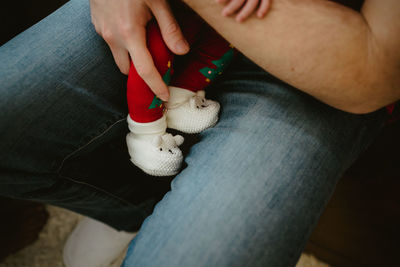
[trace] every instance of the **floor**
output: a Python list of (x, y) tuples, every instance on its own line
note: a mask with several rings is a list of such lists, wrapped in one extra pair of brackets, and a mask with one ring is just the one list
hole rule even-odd
[[(75, 213), (60, 208), (49, 206), (47, 208), (50, 215), (48, 222), (40, 234), (39, 238), (36, 242), (15, 254), (8, 257), (4, 262), (0, 263), (0, 267), (63, 267), (62, 258), (62, 251), (63, 245), (68, 235), (76, 224), (83, 217)], [(303, 254), (300, 259), (296, 267), (328, 267), (330, 266), (318, 260), (311, 255)], [(112, 265), (112, 267), (116, 267), (120, 266), (124, 255), (122, 254)]]

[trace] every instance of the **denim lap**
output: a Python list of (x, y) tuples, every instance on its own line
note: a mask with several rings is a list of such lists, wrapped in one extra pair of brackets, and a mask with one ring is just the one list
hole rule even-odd
[(89, 0), (72, 0), (46, 18), (5, 44), (0, 49), (0, 85), (0, 195), (9, 197), (43, 202), (67, 208), (105, 222), (116, 228), (131, 231), (137, 230), (156, 202), (169, 188), (168, 181), (161, 181), (144, 176), (138, 169), (132, 166), (124, 142), (125, 136), (128, 130), (125, 121), (127, 113), (126, 96), (126, 76), (121, 74), (115, 64), (107, 45), (95, 31), (90, 19)]
[(157, 205), (150, 217), (154, 204), (169, 190), (169, 181), (144, 175), (130, 163), (124, 140), (127, 130), (125, 119), (127, 113), (125, 91), (126, 77), (120, 74), (105, 43), (95, 32), (90, 22), (89, 5), (88, 0), (72, 0), (50, 16), (4, 45), (0, 49), (0, 126), (0, 195), (32, 200), (61, 206), (100, 220), (118, 229), (136, 231), (146, 218), (139, 233), (130, 246), (124, 266), (292, 266), (296, 261), (310, 233), (342, 173), (366, 147), (376, 135), (382, 124), (385, 115), (382, 111), (360, 116), (348, 114), (331, 108), (277, 80), (240, 56), (224, 74), (224, 78), (208, 89), (210, 97), (218, 100), (222, 107), (219, 124), (200, 135), (200, 141), (191, 148), (186, 160), (187, 166), (172, 182), (171, 189)]
[[(124, 76), (119, 73), (108, 50), (107, 46), (95, 32), (90, 22), (89, 5), (88, 1), (71, 1), (51, 15), (7, 43), (0, 50), (2, 61), (0, 66), (1, 92), (0, 104), (3, 108), (0, 117), (2, 125), (1, 138), (1, 151), (8, 152), (9, 157), (5, 157), (4, 165), (28, 171), (54, 171), (60, 167), (65, 157), (86, 144), (125, 116), (124, 95)], [(32, 153), (57, 147), (57, 155), (44, 153), (35, 156), (35, 160), (29, 166), (25, 163), (32, 160)], [(20, 161), (7, 161), (7, 158), (19, 157)]]
[(378, 132), (384, 115), (381, 111), (374, 114), (363, 116), (352, 115), (330, 108), (284, 84), (245, 62), (239, 60), (223, 82), (216, 85), (212, 90), (222, 90), (217, 95), (223, 109), (218, 124), (201, 135), (201, 141), (194, 146), (186, 159), (188, 166), (172, 183), (172, 188), (157, 205), (152, 215), (146, 219), (138, 235), (131, 244), (123, 267), (143, 266), (294, 266), (310, 234), (332, 192), (339, 177)]

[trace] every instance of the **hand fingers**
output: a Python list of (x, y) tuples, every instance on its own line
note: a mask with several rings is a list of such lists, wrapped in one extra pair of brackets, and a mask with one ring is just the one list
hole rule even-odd
[(167, 101), (169, 96), (169, 92), (167, 86), (163, 81), (161, 76), (154, 65), (154, 63), (146, 45), (146, 31), (145, 27), (138, 27), (135, 31), (132, 39), (132, 43), (128, 45), (128, 49), (137, 72), (146, 83), (157, 96), (162, 100)]
[[(115, 36), (110, 32), (112, 31), (103, 31), (102, 30), (101, 35), (105, 41), (108, 45), (112, 53), (115, 62), (118, 67), (123, 74), (128, 75), (130, 66), (130, 61), (128, 51), (124, 48), (118, 45), (116, 41), (115, 40)], [(96, 31), (98, 30), (97, 28)]]
[(116, 48), (112, 46), (110, 46), (110, 49), (112, 53), (114, 60), (116, 63), (118, 67), (123, 74), (128, 75), (130, 66), (130, 61), (128, 52), (124, 49), (120, 48)]
[(174, 53), (179, 55), (187, 53), (189, 50), (189, 46), (186, 40), (183, 35), (179, 26), (172, 13), (171, 9), (166, 1), (162, 0), (163, 1), (153, 1), (151, 5), (151, 9), (157, 21), (160, 28), (161, 33), (164, 40), (169, 49)]
[(268, 10), (270, 7), (271, 0), (261, 0), (261, 2), (258, 9), (257, 14), (258, 17), (261, 18), (268, 12)]
[(257, 7), (258, 5), (258, 0), (248, 0), (240, 11), (236, 17), (236, 19), (238, 22), (242, 22), (243, 21), (250, 16)]
[(240, 8), (241, 8), (245, 0), (233, 0), (227, 4), (224, 8), (222, 12), (223, 17), (224, 16), (228, 16), (234, 13)]

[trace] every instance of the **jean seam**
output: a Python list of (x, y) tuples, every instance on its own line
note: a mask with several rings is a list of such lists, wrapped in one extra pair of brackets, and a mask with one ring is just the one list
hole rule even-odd
[(71, 182), (80, 186), (85, 186), (90, 188), (98, 193), (107, 195), (109, 197), (120, 202), (128, 205), (132, 207), (134, 207), (134, 205), (126, 200), (123, 199), (115, 195), (110, 192), (98, 187), (88, 183), (76, 180), (73, 178), (69, 177), (59, 174), (58, 176)]
[(121, 122), (125, 120), (125, 118), (118, 120), (112, 124), (106, 129), (98, 135), (97, 135), (90, 140), (86, 143), (75, 150), (63, 158), (60, 165), (56, 171), (57, 174), (60, 175), (60, 172), (62, 168), (64, 165), (65, 161), (71, 157), (75, 154), (83, 149), (102, 136), (108, 132), (112, 127)]
[(106, 129), (102, 132), (94, 137), (86, 143), (64, 157), (59, 167), (56, 172), (58, 176), (71, 182), (79, 185), (88, 187), (94, 190), (98, 193), (102, 193), (105, 194), (113, 199), (130, 206), (135, 206), (129, 202), (115, 195), (110, 192), (91, 184), (77, 180), (73, 178), (62, 175), (60, 172), (66, 160), (67, 160), (75, 154), (80, 151), (99, 138), (108, 132), (112, 127), (121, 122), (125, 120), (125, 118), (118, 120), (112, 124)]

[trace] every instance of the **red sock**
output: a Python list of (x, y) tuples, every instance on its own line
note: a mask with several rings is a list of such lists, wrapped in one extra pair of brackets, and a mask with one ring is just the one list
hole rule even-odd
[[(131, 65), (128, 77), (127, 90), (127, 97), (129, 112), (129, 114), (132, 120), (143, 123), (156, 121), (162, 117), (164, 108), (161, 100), (155, 96), (149, 87), (138, 74), (132, 62)], [(169, 79), (173, 72), (172, 66), (174, 55), (167, 47), (162, 38), (161, 33), (157, 24), (155, 21), (150, 21), (147, 27), (147, 45), (150, 53), (151, 53), (155, 66), (167, 84), (169, 83)]]

